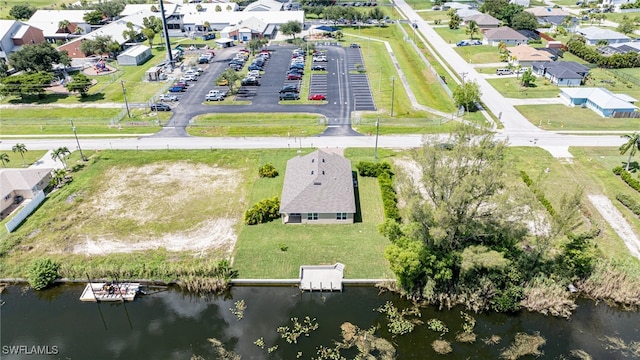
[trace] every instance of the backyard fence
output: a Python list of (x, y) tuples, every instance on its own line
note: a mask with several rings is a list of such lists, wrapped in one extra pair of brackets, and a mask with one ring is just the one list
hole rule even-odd
[(43, 191), (39, 191), (33, 199), (27, 204), (11, 219), (5, 224), (6, 230), (10, 233), (14, 231), (39, 205), (43, 202), (46, 197)]

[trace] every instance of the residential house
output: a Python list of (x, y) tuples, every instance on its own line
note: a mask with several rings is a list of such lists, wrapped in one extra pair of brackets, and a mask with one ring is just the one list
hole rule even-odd
[(532, 14), (537, 18), (544, 20), (544, 18), (552, 16), (563, 16), (561, 17), (572, 16), (569, 12), (560, 8), (549, 7), (545, 6), (537, 6), (539, 7), (534, 7), (523, 10)]
[(619, 12), (621, 11), (621, 7), (622, 5), (631, 4), (635, 3), (635, 0), (602, 0), (602, 5), (601, 3), (602, 8), (613, 8), (613, 12)]
[(624, 54), (629, 52), (640, 53), (640, 42), (631, 41), (629, 42), (621, 43), (609, 45), (605, 47), (599, 48), (598, 51), (605, 55)]
[[(38, 10), (28, 19), (27, 24), (42, 30), (44, 38), (51, 44), (61, 41), (66, 42), (87, 34), (101, 26), (93, 26), (87, 23), (84, 19), (85, 14), (91, 10)], [(65, 28), (60, 28), (60, 21), (69, 21), (69, 25)]]
[(470, 16), (482, 14), (481, 12), (475, 9), (467, 8), (463, 8), (465, 9), (460, 9), (456, 10), (456, 14), (462, 19), (464, 20), (465, 18)]
[(281, 11), (283, 8), (283, 3), (279, 1), (273, 0), (258, 0), (247, 5), (243, 11), (247, 12), (264, 11)]
[(540, 62), (553, 62), (554, 60), (553, 56), (549, 53), (545, 51), (534, 48), (528, 45), (522, 45), (508, 48), (509, 56), (509, 62), (513, 65), (523, 67), (521, 68), (530, 67), (533, 63)]
[(514, 4), (522, 6), (526, 8), (528, 8), (530, 5), (530, 0), (509, 0), (510, 5), (511, 4)]
[(19, 169), (7, 168), (5, 169), (0, 169), (0, 196), (2, 196), (0, 203), (0, 218), (5, 218), (12, 209), (12, 205), (20, 204), (24, 199), (32, 199), (41, 191), (47, 187), (52, 177), (52, 169), (36, 168), (38, 169)]
[(340, 155), (322, 150), (318, 150), (307, 155), (292, 158), (287, 163), (281, 199), (280, 212), (284, 224), (300, 223), (307, 224), (342, 224), (353, 223), (356, 210), (353, 175), (350, 161)]
[(221, 37), (241, 41), (243, 42), (255, 39), (265, 38), (272, 39), (277, 35), (277, 28), (275, 24), (269, 25), (255, 17), (251, 17), (233, 26), (225, 27), (221, 32)]
[(555, 62), (540, 62), (532, 63), (532, 70), (535, 75), (543, 76), (548, 79), (550, 82), (559, 86), (581, 86), (588, 75), (590, 69), (584, 65), (571, 61), (557, 61)]
[(581, 106), (592, 110), (603, 117), (617, 117), (622, 113), (634, 112), (638, 107), (632, 104), (637, 100), (625, 94), (612, 94), (609, 90), (602, 88), (560, 88), (560, 98), (566, 102), (568, 106)]
[(587, 45), (596, 45), (600, 41), (604, 41), (609, 45), (613, 44), (624, 43), (631, 41), (629, 37), (621, 33), (608, 29), (596, 27), (591, 26), (586, 28), (577, 28), (576, 33), (581, 35), (585, 38)]
[(503, 26), (498, 28), (489, 29), (484, 32), (484, 38), (483, 43), (491, 45), (496, 46), (501, 42), (505, 43), (507, 45), (516, 45), (525, 44), (528, 42), (528, 38), (507, 26)]
[(481, 13), (479, 14), (467, 16), (462, 18), (465, 25), (468, 25), (470, 22), (475, 21), (479, 28), (484, 29), (497, 28), (501, 25), (501, 21), (488, 14)]
[(23, 45), (38, 44), (45, 41), (42, 30), (19, 21), (11, 20), (0, 20), (0, 57), (6, 61), (7, 61), (10, 54), (20, 49)]

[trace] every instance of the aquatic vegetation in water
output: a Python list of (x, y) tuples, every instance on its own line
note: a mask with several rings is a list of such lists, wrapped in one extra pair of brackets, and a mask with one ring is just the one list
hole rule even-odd
[(579, 349), (575, 349), (577, 350), (571, 350), (570, 353), (571, 357), (576, 358), (582, 360), (593, 360), (593, 359), (586, 351)]
[(277, 331), (281, 336), (284, 339), (289, 343), (297, 343), (297, 339), (302, 335), (309, 336), (310, 332), (316, 330), (319, 326), (315, 318), (312, 319), (307, 315), (302, 322), (299, 322), (297, 317), (291, 318), (292, 328), (289, 328), (289, 326), (282, 326), (277, 328)]
[(439, 354), (447, 354), (453, 351), (451, 344), (448, 341), (439, 339), (440, 340), (435, 340), (432, 344), (432, 348)]
[(543, 352), (538, 349), (546, 343), (546, 340), (537, 332), (532, 335), (525, 333), (517, 333), (514, 342), (506, 349), (501, 354), (501, 358), (509, 360), (515, 360), (526, 355), (537, 355), (535, 356), (543, 355)]
[(230, 308), (231, 313), (233, 314), (240, 320), (243, 318), (244, 314), (244, 310), (246, 310), (246, 305), (244, 300), (239, 300), (234, 303), (235, 307), (236, 308)]
[(492, 335), (492, 336), (488, 338), (482, 339), (485, 344), (490, 345), (494, 345), (498, 344), (501, 340), (501, 337), (497, 335)]
[(636, 357), (640, 357), (640, 342), (633, 342), (626, 343), (622, 338), (610, 336), (605, 336), (604, 340), (606, 343), (606, 348), (612, 350), (619, 351), (623, 356), (627, 357), (631, 356), (635, 358)]
[(264, 342), (264, 338), (262, 337), (260, 338), (255, 341), (254, 340), (254, 344), (262, 349), (264, 349), (265, 344)]
[(274, 346), (268, 348), (267, 351), (269, 354), (277, 350), (278, 349), (278, 345), (274, 345)]
[(464, 321), (463, 326), (463, 331), (456, 335), (456, 340), (460, 342), (467, 343), (472, 343), (476, 341), (476, 334), (474, 333), (474, 329), (476, 322), (475, 318), (464, 312), (460, 312), (462, 320)]
[[(220, 340), (213, 338), (209, 338), (208, 341), (210, 342), (216, 353), (216, 359), (221, 360), (240, 360), (241, 356), (232, 351), (225, 349), (224, 344)], [(199, 360), (204, 359), (203, 357), (194, 355), (191, 359), (194, 360)]]
[(395, 335), (403, 335), (412, 332), (417, 324), (422, 324), (422, 321), (418, 319), (408, 317), (417, 317), (421, 316), (420, 309), (416, 306), (411, 308), (400, 310), (393, 306), (392, 302), (388, 301), (386, 303), (374, 310), (386, 315), (389, 321), (387, 325), (389, 332)]
[(331, 359), (332, 360), (347, 360), (340, 351), (352, 349), (355, 345), (358, 351), (358, 355), (354, 359), (379, 360), (391, 360), (395, 359), (396, 350), (390, 342), (382, 338), (375, 336), (376, 328), (364, 329), (360, 329), (359, 327), (348, 322), (344, 322), (341, 326), (343, 341), (338, 343), (332, 348), (321, 346), (317, 349), (317, 360)]
[(441, 333), (440, 334), (440, 336), (442, 336), (449, 331), (448, 327), (441, 320), (437, 319), (433, 318), (435, 319), (430, 319), (427, 323), (429, 329), (433, 331)]

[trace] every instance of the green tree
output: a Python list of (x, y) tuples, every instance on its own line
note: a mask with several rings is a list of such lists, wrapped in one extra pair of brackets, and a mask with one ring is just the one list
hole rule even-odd
[(261, 49), (264, 45), (268, 43), (268, 39), (262, 39), (257, 38), (250, 40), (247, 44), (252, 55), (255, 55), (256, 52)]
[(598, 39), (596, 43), (596, 47), (603, 47), (608, 46), (608, 41), (605, 39)]
[(97, 10), (93, 10), (84, 14), (83, 19), (86, 22), (91, 25), (97, 25), (101, 23), (103, 18), (103, 16), (102, 12)]
[(30, 5), (28, 4), (19, 4), (14, 6), (10, 9), (9, 14), (12, 17), (17, 20), (26, 20), (28, 19), (35, 13), (36, 9)]
[(631, 33), (635, 30), (636, 26), (636, 22), (632, 19), (628, 17), (625, 15), (619, 23), (618, 28), (617, 26), (617, 31), (623, 33), (623, 34), (627, 34)]
[(98, 55), (111, 54), (115, 51), (119, 51), (120, 45), (109, 36), (100, 35), (90, 39), (85, 39), (80, 45), (80, 50), (88, 56), (93, 55)]
[(10, 159), (8, 154), (6, 153), (1, 153), (0, 156), (0, 160), (5, 168), (6, 168), (6, 164), (10, 162)]
[(66, 181), (66, 177), (67, 175), (66, 170), (62, 169), (55, 169), (53, 172), (52, 178), (50, 182), (51, 187), (52, 186), (61, 187)]
[(48, 258), (35, 260), (31, 265), (29, 272), (28, 279), (29, 283), (34, 290), (41, 290), (47, 287), (53, 283), (59, 276), (58, 274), (59, 264), (54, 262)]
[(216, 12), (221, 12), (222, 10), (221, 6), (218, 4), (217, 6), (216, 4), (215, 11)]
[(58, 160), (62, 163), (64, 168), (66, 169), (67, 167), (66, 160), (65, 156), (71, 153), (67, 147), (60, 147), (51, 152), (51, 157), (54, 161)]
[(635, 155), (638, 150), (640, 150), (640, 132), (633, 132), (635, 133), (622, 135), (621, 137), (625, 139), (627, 142), (620, 146), (619, 150), (621, 155), (628, 153), (628, 157), (625, 168), (626, 171), (629, 171), (629, 167), (631, 162), (631, 158)]
[(26, 45), (22, 47), (17, 51), (9, 55), (9, 64), (18, 71), (51, 71), (54, 64), (62, 64), (66, 66), (70, 65), (71, 61), (67, 51), (59, 51), (50, 44), (46, 42), (33, 45)]
[(534, 87), (535, 85), (536, 78), (533, 74), (531, 68), (527, 68), (524, 72), (522, 76), (520, 84), (525, 87)]
[(106, 1), (104, 2), (100, 2), (95, 5), (96, 10), (98, 10), (106, 17), (110, 19), (120, 15), (125, 7), (125, 3), (117, 1)]
[(511, 27), (515, 30), (535, 30), (539, 25), (536, 17), (532, 14), (524, 11), (520, 11), (511, 18)]
[(334, 32), (334, 38), (339, 41), (341, 41), (344, 36), (344, 34), (341, 30), (337, 30), (339, 31)]
[(460, 17), (457, 13), (456, 9), (450, 9), (448, 13), (449, 17), (449, 28), (453, 30), (458, 29), (462, 20)]
[(0, 79), (5, 78), (7, 75), (8, 77), (8, 70), (9, 70), (5, 60), (4, 59), (0, 59)]
[(378, 7), (374, 7), (374, 8), (370, 10), (369, 15), (370, 18), (372, 19), (379, 20), (377, 21), (384, 19), (385, 15), (383, 11)]
[(227, 68), (218, 78), (216, 81), (223, 80), (227, 80), (227, 85), (229, 89), (229, 93), (233, 93), (234, 89), (234, 86), (236, 82), (243, 78), (244, 77), (231, 68)]
[(40, 71), (42, 72), (30, 73), (26, 73), (12, 76), (2, 79), (3, 86), (0, 89), (0, 94), (7, 96), (19, 96), (22, 98), (33, 95), (37, 95), (40, 99), (43, 97), (46, 91), (45, 89), (50, 86), (50, 85), (53, 80), (53, 74)]
[(298, 21), (288, 21), (280, 26), (280, 32), (285, 35), (293, 35), (294, 40), (296, 36), (296, 35), (302, 31), (302, 24)]
[(24, 153), (28, 151), (25, 144), (21, 143), (16, 143), (12, 148), (13, 153), (17, 152), (19, 153), (22, 159), (22, 162), (24, 168), (26, 165), (24, 158)]
[(134, 42), (138, 36), (139, 32), (135, 29), (134, 30), (134, 25), (132, 22), (128, 22), (127, 21), (126, 26), (127, 29), (122, 32), (122, 35), (127, 41)]
[(453, 93), (454, 101), (457, 107), (463, 106), (466, 112), (472, 111), (476, 111), (476, 103), (479, 102), (481, 96), (481, 92), (478, 84), (472, 81), (468, 81), (463, 84), (458, 86)]
[(72, 81), (64, 84), (68, 91), (73, 92), (78, 92), (81, 97), (86, 97), (88, 90), (91, 86), (91, 81), (84, 73), (78, 73), (72, 77)]
[(70, 24), (70, 21), (65, 19), (66, 20), (63, 20), (59, 21), (58, 26), (58, 30), (60, 30), (65, 33), (70, 33), (69, 29), (68, 28)]
[(468, 25), (465, 31), (470, 37), (471, 40), (474, 40), (474, 35), (476, 35), (480, 33), (480, 29), (476, 22), (477, 21), (471, 21)]
[(196, 9), (198, 12), (202, 11), (203, 8), (201, 4), (197, 4), (196, 7)]

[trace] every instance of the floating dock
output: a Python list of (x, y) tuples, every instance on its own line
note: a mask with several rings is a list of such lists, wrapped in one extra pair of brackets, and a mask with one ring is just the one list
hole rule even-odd
[(344, 264), (340, 263), (337, 263), (333, 265), (304, 265), (300, 267), (300, 289), (304, 291), (342, 291), (342, 285), (344, 268)]
[(88, 283), (81, 295), (80, 300), (84, 302), (116, 302), (133, 301), (138, 293), (140, 292), (140, 283), (115, 283), (103, 282), (101, 283)]

